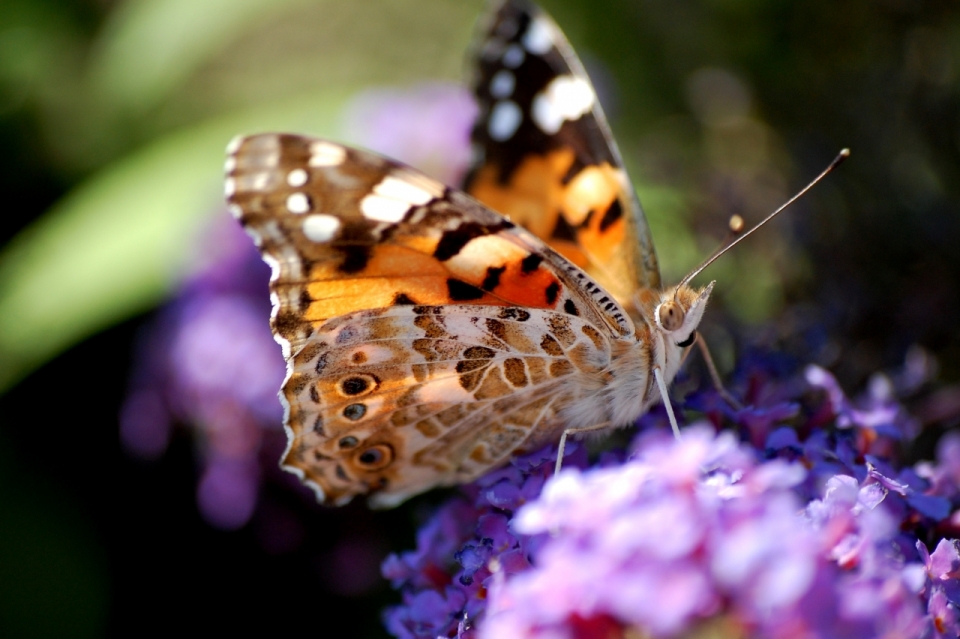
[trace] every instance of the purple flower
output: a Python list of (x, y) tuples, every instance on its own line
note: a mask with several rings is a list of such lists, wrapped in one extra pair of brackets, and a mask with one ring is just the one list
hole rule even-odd
[(903, 410), (893, 396), (893, 387), (889, 380), (882, 375), (878, 375), (871, 379), (868, 394), (858, 402), (848, 400), (834, 377), (823, 368), (811, 364), (806, 370), (806, 379), (813, 386), (826, 390), (837, 428), (856, 428), (863, 439), (862, 451), (878, 454), (888, 454), (888, 448), (879, 449), (877, 439), (881, 437), (897, 440), (914, 436), (917, 431), (917, 424)]
[[(725, 434), (715, 437), (709, 428), (687, 428), (679, 444), (661, 433), (641, 437), (635, 458), (620, 467), (586, 471), (566, 470), (546, 485), (540, 499), (518, 510), (512, 527), (521, 534), (550, 536), (532, 558), (532, 569), (514, 576), (494, 575), (486, 616), (478, 625), (481, 637), (539, 637), (570, 636), (571, 625), (590, 620), (625, 631), (632, 627), (655, 637), (676, 636), (717, 618), (754, 636), (789, 636), (803, 628), (813, 636), (873, 637), (889, 627), (918, 632), (924, 622), (919, 599), (908, 589), (898, 559), (883, 554), (896, 527), (877, 524), (869, 514), (879, 506), (876, 491), (842, 475), (831, 482), (824, 499), (812, 505), (804, 516), (794, 487), (805, 479), (804, 468), (777, 460), (758, 464), (750, 451)], [(832, 558), (830, 550), (850, 544), (851, 536), (858, 542), (860, 554), (882, 554), (853, 572)]]
[[(631, 459), (608, 451), (593, 468), (567, 462), (558, 477), (549, 478), (550, 449), (494, 472), (464, 490), (476, 507), (473, 523), (458, 519), (461, 533), (446, 560), (448, 581), (432, 590), (444, 596), (443, 623), (418, 636), (508, 637), (682, 636), (710, 629), (722, 635), (785, 637), (905, 637), (950, 636), (957, 624), (955, 572), (960, 555), (954, 542), (943, 542), (927, 559), (917, 541), (948, 514), (946, 494), (956, 494), (950, 441), (941, 447), (940, 464), (899, 469), (892, 437), (880, 432), (878, 415), (890, 415), (902, 438), (911, 420), (891, 396), (874, 391), (851, 401), (825, 370), (813, 375), (818, 394), (786, 373), (785, 384), (772, 375), (754, 375), (751, 388), (768, 406), (722, 409), (710, 390), (697, 391), (694, 402), (734, 423), (744, 440), (704, 425), (685, 428), (680, 443), (668, 435), (659, 409), (644, 416)], [(772, 406), (781, 416), (764, 420)], [(403, 615), (404, 603), (388, 613)], [(464, 605), (454, 613), (449, 608), (461, 600)], [(451, 587), (466, 597), (451, 598)]]
[(929, 553), (926, 545), (921, 541), (916, 541), (916, 547), (925, 570), (928, 582), (933, 591), (942, 592), (954, 606), (960, 605), (960, 543), (956, 540), (941, 539), (933, 553)]
[[(382, 566), (383, 575), (403, 594), (403, 603), (385, 610), (384, 625), (395, 637), (412, 637), (465, 636), (473, 621), (483, 613), (493, 573), (511, 575), (525, 572), (531, 567), (528, 558), (540, 540), (517, 534), (510, 526), (510, 516), (514, 510), (538, 495), (555, 462), (555, 453), (547, 449), (513, 459), (509, 465), (462, 489), (469, 499), (453, 499), (440, 508), (418, 533), (416, 550), (387, 557)], [(574, 442), (568, 449), (564, 463), (572, 467), (585, 465), (584, 450)]]
[(916, 465), (917, 474), (930, 482), (930, 494), (954, 499), (960, 496), (960, 432), (949, 432), (942, 437), (937, 446), (936, 453), (936, 463), (922, 462)]
[(956, 603), (949, 601), (945, 592), (940, 589), (935, 589), (930, 596), (928, 610), (936, 637), (955, 637), (960, 636), (960, 616)]

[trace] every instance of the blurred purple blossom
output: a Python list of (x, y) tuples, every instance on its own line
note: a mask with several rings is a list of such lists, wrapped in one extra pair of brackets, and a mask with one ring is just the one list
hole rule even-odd
[(346, 118), (344, 125), (345, 137), (355, 143), (384, 155), (401, 161), (449, 185), (457, 185), (466, 171), (471, 158), (470, 143), (470, 131), (476, 117), (477, 108), (471, 94), (460, 85), (436, 82), (421, 84), (409, 89), (383, 89), (366, 91), (358, 95), (345, 110)]
[(222, 529), (235, 529), (247, 523), (255, 508), (261, 473), (259, 455), (266, 437), (282, 438), (282, 412), (276, 395), (286, 370), (279, 349), (269, 331), (268, 270), (245, 234), (233, 221), (225, 220), (210, 231), (204, 242), (218, 254), (186, 283), (177, 298), (162, 310), (141, 340), (141, 347), (128, 398), (121, 410), (121, 440), (131, 453), (149, 460), (164, 453), (175, 424), (191, 428), (200, 453), (202, 469), (197, 491), (197, 506), (207, 522)]

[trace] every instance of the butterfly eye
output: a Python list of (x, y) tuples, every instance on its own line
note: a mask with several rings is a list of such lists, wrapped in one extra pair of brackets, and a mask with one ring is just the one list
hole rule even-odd
[(673, 331), (679, 329), (683, 323), (685, 315), (684, 311), (680, 305), (672, 300), (670, 300), (661, 304), (658, 314), (660, 326), (667, 331)]
[(394, 455), (393, 448), (386, 444), (379, 444), (366, 449), (359, 453), (356, 458), (358, 464), (368, 470), (378, 470), (387, 466), (393, 461)]
[(677, 342), (677, 346), (684, 348), (691, 346), (695, 341), (697, 336), (697, 332), (693, 331), (688, 338), (680, 342)]

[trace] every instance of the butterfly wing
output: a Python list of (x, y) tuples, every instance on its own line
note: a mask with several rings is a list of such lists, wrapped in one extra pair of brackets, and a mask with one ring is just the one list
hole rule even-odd
[(557, 435), (556, 412), (576, 395), (557, 391), (570, 376), (603, 370), (610, 363), (610, 341), (633, 333), (633, 325), (621, 307), (587, 275), (526, 231), (470, 198), (396, 162), (326, 141), (291, 135), (266, 134), (235, 140), (228, 150), (226, 191), (229, 205), (271, 265), (272, 327), (289, 365), (282, 393), (290, 442), (283, 464), (311, 483), (322, 499), (340, 503), (359, 493), (378, 492), (379, 504), (390, 505), (433, 486), (466, 481), (495, 466), (519, 448), (542, 443)]
[(584, 269), (623, 303), (642, 288), (660, 288), (660, 273), (648, 225), (630, 182), (591, 83), (580, 62), (557, 25), (543, 11), (523, 0), (506, 0), (493, 8), (482, 27), (474, 56), (472, 84), (481, 110), (472, 134), (476, 158), (465, 182), (465, 191), (533, 232), (565, 257)]

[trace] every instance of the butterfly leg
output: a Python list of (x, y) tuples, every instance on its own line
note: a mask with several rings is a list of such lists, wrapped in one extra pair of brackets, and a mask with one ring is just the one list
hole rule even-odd
[(667, 412), (668, 416), (675, 438), (679, 441), (681, 437), (678, 425), (672, 407), (669, 397), (666, 385), (660, 367), (655, 367), (653, 370), (661, 395), (662, 400)]
[(564, 430), (560, 438), (554, 474), (556, 474), (560, 471), (564, 454), (566, 442), (568, 435), (576, 434), (605, 429), (610, 426), (610, 422), (602, 422), (602, 423), (585, 427), (569, 428)]
[(698, 332), (696, 338), (696, 342), (703, 356), (713, 384), (717, 392), (730, 406), (737, 410), (743, 410), (743, 405), (726, 390), (721, 380), (714, 362), (704, 338)]

